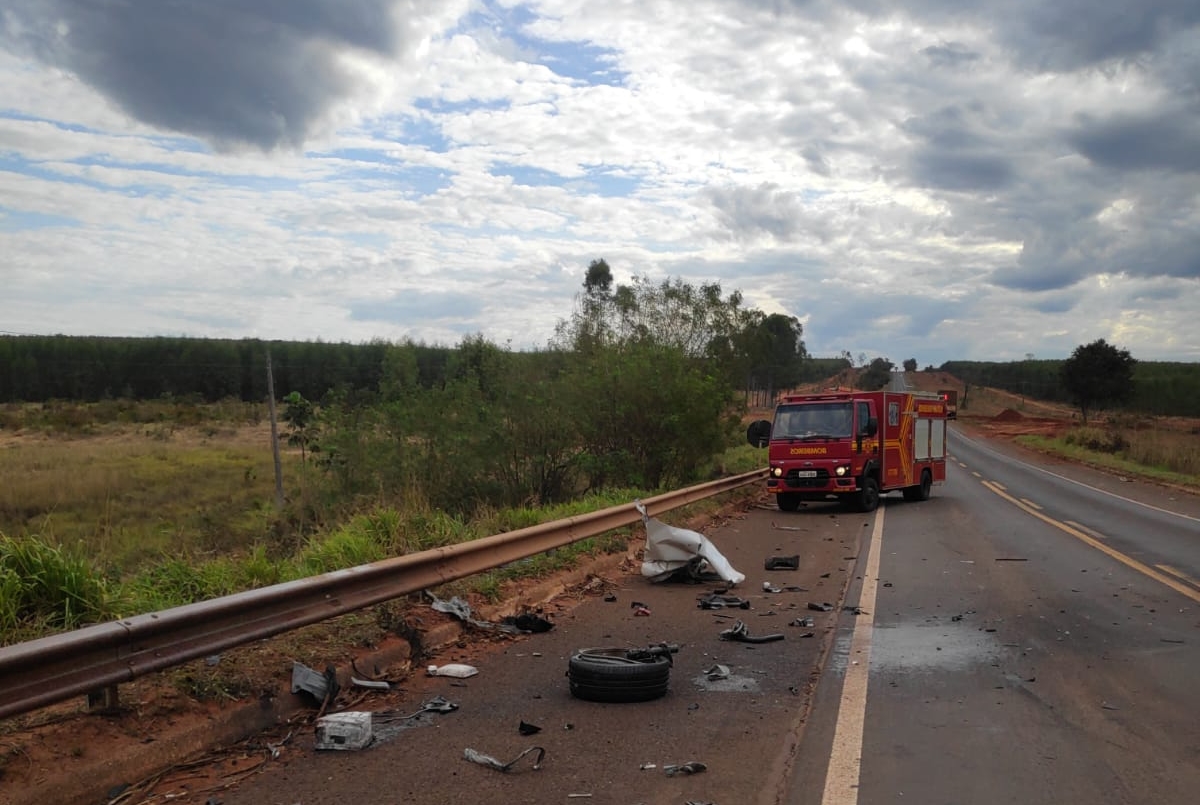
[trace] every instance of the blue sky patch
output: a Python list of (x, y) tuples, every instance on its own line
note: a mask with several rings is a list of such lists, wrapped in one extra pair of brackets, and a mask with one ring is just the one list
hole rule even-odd
[(0, 231), (10, 232), (44, 230), (44, 229), (77, 227), (81, 224), (78, 220), (67, 216), (14, 209), (0, 205)]

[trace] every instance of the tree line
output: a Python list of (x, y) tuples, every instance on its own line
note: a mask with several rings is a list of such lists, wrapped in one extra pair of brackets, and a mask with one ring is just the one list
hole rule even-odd
[[(1105, 390), (1103, 397), (1123, 410), (1147, 415), (1200, 417), (1200, 363), (1132, 361), (1127, 364), (1119, 360), (1113, 366), (1101, 367), (1097, 373), (1099, 382), (1114, 376), (1124, 387), (1116, 390)], [(1069, 370), (1064, 376), (1064, 367), (1071, 368), (1073, 360), (1082, 361), (1085, 368), (1090, 365), (1087, 359), (1102, 341), (1078, 347), (1071, 358), (1059, 360), (1047, 359), (1032, 359), (1010, 362), (951, 361), (942, 364), (938, 369), (953, 375), (967, 384), (993, 387), (1036, 399), (1073, 405), (1080, 405), (1078, 389), (1072, 389)], [(1112, 360), (1111, 349), (1100, 348), (1100, 354)]]

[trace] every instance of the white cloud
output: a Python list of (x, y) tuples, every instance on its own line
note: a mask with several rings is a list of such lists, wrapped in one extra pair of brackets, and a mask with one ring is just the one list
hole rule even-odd
[[(570, 308), (588, 262), (604, 256), (620, 281), (636, 274), (720, 283), (763, 310), (798, 316), (813, 354), (863, 353), (936, 364), (946, 360), (1065, 356), (1079, 344), (1104, 336), (1142, 359), (1200, 360), (1200, 238), (1200, 164), (1192, 144), (1200, 128), (1194, 67), (1200, 63), (1200, 18), (1177, 4), (1144, 3), (1131, 30), (1126, 3), (1089, 4), (1087, 32), (1035, 0), (995, 8), (935, 0), (778, 3), (552, 0), (425, 3), (414, 0), (306, 0), (288, 6), (219, 0), (204, 6), (237, 34), (224, 40), (203, 33), (223, 29), (196, 6), (135, 0), (124, 7), (161, 32), (155, 48), (143, 48), (111, 27), (80, 29), (91, 18), (75, 0), (19, 0), (0, 23), (0, 276), (6, 283), (3, 312), (9, 331), (359, 340), (408, 337), (449, 344), (474, 331), (518, 347), (543, 345)], [(138, 85), (124, 67), (152, 65), (152, 86)], [(259, 96), (265, 75), (283, 81), (275, 100)], [(172, 41), (186, 21), (200, 33), (186, 43)]]

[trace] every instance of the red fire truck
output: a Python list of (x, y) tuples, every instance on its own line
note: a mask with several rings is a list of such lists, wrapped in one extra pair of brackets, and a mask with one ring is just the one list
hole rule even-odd
[(915, 392), (859, 391), (786, 396), (776, 407), (773, 421), (761, 420), (751, 424), (746, 435), (752, 445), (769, 447), (768, 490), (775, 493), (778, 507), (784, 511), (796, 511), (804, 500), (840, 499), (865, 512), (876, 510), (882, 493), (900, 489), (906, 501), (928, 500), (933, 484), (945, 482), (947, 402), (936, 394)]

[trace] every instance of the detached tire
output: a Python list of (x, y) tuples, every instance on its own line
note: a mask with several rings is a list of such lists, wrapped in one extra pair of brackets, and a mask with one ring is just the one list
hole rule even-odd
[(629, 659), (626, 655), (627, 650), (622, 648), (591, 648), (577, 651), (569, 660), (568, 674), (570, 691), (574, 697), (590, 701), (609, 703), (649, 701), (663, 696), (667, 692), (671, 663), (668, 657), (656, 656), (644, 661)]

